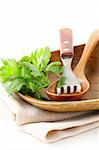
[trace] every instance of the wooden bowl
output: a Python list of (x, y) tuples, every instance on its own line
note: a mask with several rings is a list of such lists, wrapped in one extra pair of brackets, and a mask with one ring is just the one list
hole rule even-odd
[[(99, 44), (98, 44), (91, 55), (91, 57), (90, 57), (85, 70), (86, 75), (91, 85), (91, 87), (90, 89), (80, 100), (76, 101), (45, 101), (34, 98), (27, 95), (23, 95), (19, 93), (19, 96), (24, 99), (24, 100), (37, 107), (42, 109), (57, 112), (65, 112), (76, 111), (93, 110), (98, 110), (99, 108)], [(72, 67), (74, 69), (79, 60), (83, 50), (84, 46), (85, 45), (74, 46), (75, 54)], [(60, 53), (58, 49), (57, 51), (53, 51), (52, 54), (51, 58), (51, 62), (54, 61), (60, 61)], [(54, 77), (53, 80), (55, 80)]]

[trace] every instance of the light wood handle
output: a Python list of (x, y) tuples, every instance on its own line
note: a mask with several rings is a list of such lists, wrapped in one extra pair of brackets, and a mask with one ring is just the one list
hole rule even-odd
[(87, 43), (84, 48), (82, 55), (75, 69), (74, 68), (74, 72), (78, 72), (81, 73), (79, 74), (84, 73), (85, 67), (88, 60), (92, 52), (98, 43), (99, 41), (99, 30), (97, 30), (93, 32), (90, 37)]
[(65, 29), (61, 29), (60, 32), (60, 58), (61, 56), (64, 60), (65, 57), (73, 57), (74, 55), (73, 45), (72, 34), (72, 30), (68, 28), (63, 28)]

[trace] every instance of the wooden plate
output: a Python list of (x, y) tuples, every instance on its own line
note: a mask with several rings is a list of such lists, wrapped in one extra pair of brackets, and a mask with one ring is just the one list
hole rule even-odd
[[(65, 112), (76, 111), (93, 110), (98, 110), (99, 108), (99, 44), (98, 44), (92, 54), (87, 64), (85, 72), (87, 77), (90, 82), (91, 86), (90, 90), (84, 96), (81, 100), (77, 101), (60, 101), (62, 102), (54, 101), (47, 101), (39, 100), (35, 98), (25, 95), (23, 95), (19, 93), (19, 96), (24, 99), (24, 100), (37, 107), (45, 110), (57, 112)], [(72, 67), (74, 69), (76, 65), (79, 60), (83, 50), (84, 46), (85, 45), (82, 45), (78, 46), (74, 46), (75, 54)], [(53, 51), (52, 54), (51, 61), (60, 61), (59, 53), (59, 49), (58, 51)]]

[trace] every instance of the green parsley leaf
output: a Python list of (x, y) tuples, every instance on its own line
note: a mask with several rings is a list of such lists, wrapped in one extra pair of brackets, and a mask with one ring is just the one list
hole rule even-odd
[(66, 77), (62, 76), (62, 78), (61, 76), (58, 82), (57, 87), (60, 88), (64, 86), (65, 85)]
[(55, 61), (57, 62), (53, 62), (48, 65), (47, 64), (46, 71), (47, 72), (52, 72), (56, 74), (57, 75), (61, 74), (63, 71), (63, 67), (59, 65), (62, 63)]
[(2, 59), (2, 63), (3, 65), (0, 69), (0, 79), (3, 83), (7, 81), (11, 78), (19, 76), (19, 72), (18, 63), (17, 64), (16, 60), (12, 59), (8, 59), (6, 60)]
[(20, 78), (15, 78), (14, 80), (5, 82), (4, 85), (4, 86), (6, 89), (8, 93), (8, 95), (12, 94), (14, 92), (20, 91), (21, 88), (24, 84), (25, 86), (25, 80), (24, 80)]
[(40, 71), (43, 71), (47, 64), (49, 63), (51, 55), (50, 49), (47, 47), (43, 48), (39, 49), (41, 50), (36, 49), (30, 56), (30, 60), (35, 66), (39, 67)]
[(2, 60), (2, 65), (0, 68), (0, 79), (4, 86), (8, 92), (9, 95), (13, 93), (14, 92), (21, 92), (21, 93), (30, 95), (34, 96), (38, 98), (42, 98), (40, 91), (41, 90), (49, 86), (50, 82), (49, 77), (48, 79), (47, 73), (50, 71), (58, 75), (63, 72), (63, 68), (60, 64), (60, 62), (54, 62), (50, 63), (50, 59), (51, 55), (50, 49), (47, 47), (43, 48), (39, 49), (41, 50), (36, 49), (30, 56), (25, 56), (20, 60), (18, 62), (14, 59), (10, 59)]

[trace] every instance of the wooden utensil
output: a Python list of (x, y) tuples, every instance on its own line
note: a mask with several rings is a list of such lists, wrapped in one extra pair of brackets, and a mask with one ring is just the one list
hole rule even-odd
[[(90, 90), (88, 90), (88, 91), (80, 100), (76, 101), (50, 101), (40, 100), (35, 98), (28, 95), (24, 95), (19, 93), (18, 94), (22, 99), (36, 107), (49, 111), (58, 112), (70, 112), (90, 110), (99, 110), (99, 44), (98, 42), (95, 48), (90, 57), (86, 66), (85, 72), (91, 84)], [(83, 54), (84, 46), (86, 45), (82, 44), (84, 45), (79, 45), (74, 47), (75, 53), (72, 66), (73, 69), (73, 71), (76, 66), (78, 62), (80, 59), (82, 52)], [(51, 52), (51, 62), (56, 61), (60, 61), (60, 54), (58, 49), (57, 51), (55, 51)], [(51, 77), (53, 83), (55, 81), (57, 76), (56, 77), (54, 76), (53, 78), (53, 73)]]
[(77, 65), (75, 70), (74, 71), (75, 75), (79, 78), (79, 80), (81, 83), (82, 89), (80, 93), (76, 93), (64, 94), (64, 93), (59, 95), (56, 93), (56, 89), (57, 83), (59, 81), (56, 81), (49, 86), (46, 91), (47, 95), (49, 96), (51, 100), (78, 100), (89, 90), (90, 86), (90, 84), (85, 75), (85, 67), (90, 56), (95, 47), (99, 40), (99, 30), (96, 30), (96, 31), (92, 33), (86, 45), (85, 46), (83, 53), (78, 64)]

